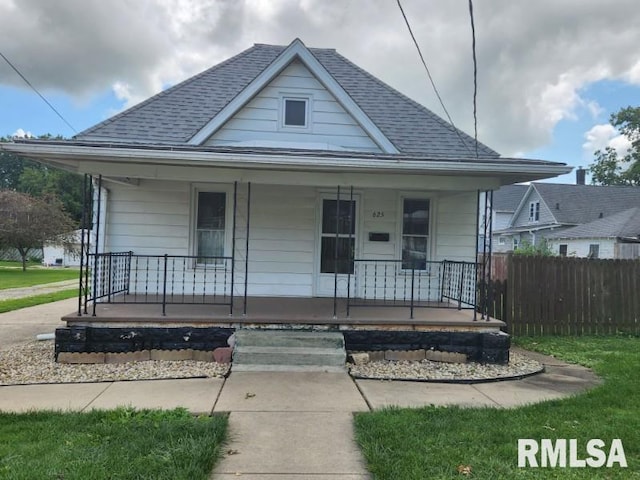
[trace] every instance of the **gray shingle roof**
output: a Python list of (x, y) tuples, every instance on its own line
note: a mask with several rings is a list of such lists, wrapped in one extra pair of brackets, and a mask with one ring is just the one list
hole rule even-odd
[(528, 185), (506, 185), (493, 192), (493, 209), (497, 212), (515, 212), (522, 199), (529, 187)]
[[(223, 62), (156, 95), (145, 101), (78, 134), (75, 138), (79, 140), (152, 144), (181, 145), (186, 143), (263, 71), (287, 47), (258, 44)], [(456, 132), (453, 127), (432, 112), (397, 91), (355, 65), (332, 49), (308, 49), (402, 154), (436, 157), (475, 158), (474, 139), (460, 131)], [(498, 154), (483, 144), (479, 144), (479, 157), (498, 158)]]
[(558, 233), (548, 235), (548, 238), (616, 238), (620, 237), (625, 238), (640, 238), (640, 207), (634, 207), (615, 214), (581, 225), (564, 230)]
[(575, 185), (544, 183), (534, 183), (535, 187), (559, 224), (573, 224), (578, 225), (583, 224), (618, 213), (633, 206), (640, 206), (640, 187), (628, 186), (609, 186)]

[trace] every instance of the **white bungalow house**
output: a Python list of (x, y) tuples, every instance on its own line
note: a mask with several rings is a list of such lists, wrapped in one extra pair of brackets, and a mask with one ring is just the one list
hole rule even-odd
[[(297, 38), (289, 46), (257, 45), (65, 141), (18, 141), (1, 147), (42, 162), (91, 176), (95, 187), (94, 200), (97, 241), (89, 255), (92, 277), (85, 270), (84, 291), (77, 313), (65, 318), (70, 328), (153, 326), (178, 325), (236, 328), (240, 325), (321, 325), (347, 329), (388, 328), (430, 331), (455, 320), (444, 318), (468, 306), (470, 313), (447, 331), (475, 325), (478, 194), (508, 184), (551, 177), (571, 171), (566, 165), (547, 161), (505, 158), (481, 143), (475, 148), (473, 139), (332, 50), (308, 48)], [(453, 306), (452, 311), (436, 307)]]

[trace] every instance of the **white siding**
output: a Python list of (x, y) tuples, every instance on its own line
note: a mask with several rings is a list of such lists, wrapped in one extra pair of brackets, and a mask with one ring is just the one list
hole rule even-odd
[(434, 260), (446, 260), (476, 262), (476, 247), (477, 197), (475, 192), (465, 192), (465, 193), (443, 196), (438, 199), (436, 215), (436, 231)]
[(190, 188), (187, 182), (151, 181), (142, 180), (138, 187), (130, 187), (117, 184), (110, 184), (107, 211), (108, 222), (106, 240), (106, 250), (115, 252), (122, 251), (130, 251), (152, 255), (188, 255), (189, 243)]
[[(252, 185), (252, 194), (249, 254), (249, 295), (311, 296), (313, 287), (315, 239), (316, 226), (315, 222), (316, 190), (310, 187), (279, 187), (260, 185)], [(243, 223), (239, 235), (242, 243), (238, 255), (243, 256), (246, 227)], [(245, 199), (240, 214), (246, 225)]]
[[(232, 145), (241, 142), (250, 142), (254, 145), (274, 146), (283, 145), (290, 145), (304, 148), (304, 144), (309, 144), (309, 148), (318, 148), (318, 144), (334, 146), (343, 149), (356, 151), (381, 152), (379, 148), (359, 125), (302, 63), (296, 60), (292, 63), (215, 133), (207, 140), (206, 145)], [(283, 128), (280, 116), (281, 101), (282, 95), (310, 97), (309, 129)]]
[(548, 239), (549, 246), (554, 254), (559, 254), (559, 246), (563, 244), (567, 246), (567, 256), (580, 257), (588, 257), (591, 243), (599, 245), (599, 254), (598, 258), (605, 259), (611, 259), (615, 258), (614, 249), (614, 239), (596, 238), (591, 239)]
[[(529, 195), (525, 200), (523, 207), (514, 220), (513, 226), (521, 226), (556, 223), (556, 222), (552, 214), (535, 190), (531, 190)], [(531, 202), (540, 202), (540, 210), (539, 221), (535, 222), (529, 221), (530, 205)], [(551, 206), (549, 207), (553, 208), (556, 206)]]
[[(313, 296), (318, 258), (318, 211), (319, 199), (326, 190), (305, 186), (280, 186), (253, 184), (251, 196), (248, 294), (254, 295)], [(357, 190), (360, 200), (357, 256), (361, 258), (397, 260), (401, 255), (401, 197), (431, 198), (430, 260), (445, 260), (474, 261), (476, 245), (476, 192), (434, 195), (427, 192), (406, 193), (384, 188)], [(192, 216), (194, 188), (208, 189), (206, 184), (143, 180), (138, 187), (110, 184), (106, 251), (131, 251), (140, 255), (192, 255)], [(247, 184), (239, 184), (238, 191), (235, 294), (241, 295), (244, 288)], [(370, 232), (389, 233), (389, 242), (372, 242), (367, 238)], [(211, 190), (231, 187), (210, 184)], [(202, 271), (196, 271), (198, 282), (202, 280)], [(232, 254), (229, 241), (225, 255)], [(231, 229), (232, 218), (228, 218), (227, 225)], [(231, 194), (228, 198), (229, 205), (233, 202)]]

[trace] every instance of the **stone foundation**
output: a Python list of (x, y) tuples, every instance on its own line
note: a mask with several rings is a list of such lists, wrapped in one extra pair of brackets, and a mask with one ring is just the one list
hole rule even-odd
[[(189, 350), (210, 352), (219, 347), (227, 347), (227, 340), (234, 332), (235, 328), (219, 327), (196, 328), (186, 327), (161, 328), (157, 327), (135, 327), (131, 328), (113, 327), (61, 327), (56, 330), (55, 347), (56, 359), (61, 352), (96, 353), (124, 353), (148, 350)], [(490, 332), (367, 330), (341, 330), (344, 336), (346, 350), (356, 352), (432, 350), (465, 354), (468, 360), (485, 363), (506, 364), (509, 360), (510, 336), (502, 332)]]
[(390, 350), (403, 351), (432, 350), (466, 354), (469, 361), (486, 363), (505, 364), (509, 362), (510, 336), (503, 332), (457, 332), (435, 331), (374, 331), (358, 330), (356, 331), (343, 331), (345, 339), (345, 344), (348, 351), (385, 351)]
[(128, 328), (94, 327), (67, 327), (56, 329), (55, 340), (55, 348), (56, 360), (61, 352), (74, 352), (83, 353), (100, 352), (113, 354), (143, 351), (176, 351), (189, 350), (211, 352), (218, 347), (227, 347), (227, 340), (234, 332), (233, 328), (214, 327), (202, 328), (177, 327), (173, 328), (142, 327)]

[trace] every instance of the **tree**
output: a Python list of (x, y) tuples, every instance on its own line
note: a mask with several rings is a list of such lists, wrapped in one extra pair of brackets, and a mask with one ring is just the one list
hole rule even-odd
[(55, 241), (64, 245), (69, 246), (73, 238), (75, 223), (64, 210), (60, 202), (54, 196), (48, 196), (41, 198), (36, 198), (26, 194), (9, 190), (0, 190), (0, 247), (15, 247), (22, 258), (23, 271), (26, 270), (27, 256), (30, 250), (41, 247), (47, 241)]
[(533, 245), (527, 241), (522, 241), (518, 247), (518, 248), (513, 251), (513, 255), (526, 256), (553, 256), (555, 255), (549, 246), (547, 240), (543, 238), (537, 245)]
[(624, 156), (619, 156), (614, 148), (608, 147), (603, 151), (595, 151), (595, 163), (589, 166), (593, 183), (603, 185), (640, 185), (640, 107), (633, 107), (629, 106), (611, 115), (611, 124), (631, 141), (631, 147)]
[[(0, 189), (7, 189), (19, 191), (37, 197), (41, 197), (54, 195), (61, 201), (66, 212), (80, 225), (82, 217), (82, 203), (83, 181), (82, 176), (25, 159), (8, 152), (0, 151)], [(62, 139), (62, 137), (53, 137), (48, 133), (37, 138), (42, 139)], [(11, 140), (0, 136), (0, 142), (6, 142)]]

